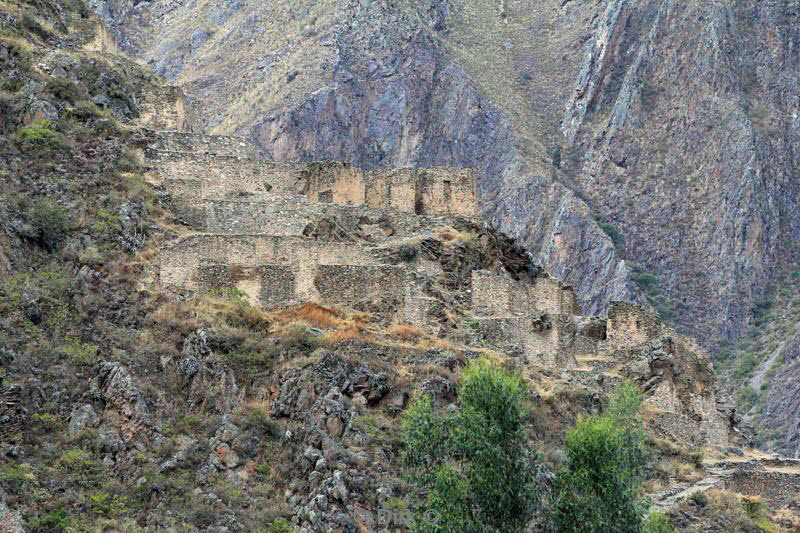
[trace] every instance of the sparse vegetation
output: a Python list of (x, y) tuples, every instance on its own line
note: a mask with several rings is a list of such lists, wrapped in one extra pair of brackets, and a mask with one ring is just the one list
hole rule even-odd
[(19, 146), (22, 151), (31, 155), (43, 157), (49, 155), (60, 148), (63, 142), (63, 136), (51, 128), (51, 124), (44, 120), (39, 120), (28, 126), (24, 126), (20, 127), (13, 139)]
[(613, 224), (601, 221), (598, 221), (598, 225), (609, 237), (613, 243), (616, 248), (621, 249), (624, 247), (624, 238), (622, 233), (617, 226), (613, 225)]

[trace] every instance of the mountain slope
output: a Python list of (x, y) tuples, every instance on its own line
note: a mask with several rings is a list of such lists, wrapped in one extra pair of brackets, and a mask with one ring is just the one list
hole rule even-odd
[(540, 265), (574, 287), (586, 312), (604, 312), (611, 300), (649, 301), (664, 316), (708, 347), (740, 338), (752, 322), (752, 309), (791, 260), (788, 251), (800, 238), (800, 186), (798, 182), (798, 54), (800, 5), (786, 1), (554, 0), (489, 1), (439, 0), (276, 2), (204, 0), (182, 4), (160, 1), (102, 0), (95, 5), (127, 51), (145, 60), (197, 100), (205, 124), (215, 132), (249, 136), (273, 159), (301, 161), (332, 157), (365, 167), (450, 165), (478, 167), (481, 208), (487, 221), (524, 242)]

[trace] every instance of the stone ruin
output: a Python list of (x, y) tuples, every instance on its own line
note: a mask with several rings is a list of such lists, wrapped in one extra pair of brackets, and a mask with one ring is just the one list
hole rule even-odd
[(726, 444), (730, 427), (714, 396), (713, 377), (706, 354), (694, 343), (664, 326), (650, 313), (637, 306), (620, 303), (612, 305), (607, 318), (584, 316), (572, 289), (536, 269), (522, 275), (499, 266), (491, 269), (471, 268), (447, 291), (438, 280), (448, 275), (441, 263), (421, 255), (405, 261), (396, 260), (398, 248), (418, 246), (440, 229), (491, 233), (477, 217), (475, 175), (470, 169), (442, 168), (364, 170), (339, 162), (288, 163), (263, 160), (257, 147), (245, 139), (191, 132), (186, 105), (176, 97), (160, 107), (157, 118), (143, 134), (142, 156), (150, 170), (148, 175), (187, 231), (160, 248), (157, 282), (170, 290), (200, 292), (223, 287), (242, 290), (253, 304), (267, 309), (311, 301), (371, 312), (386, 324), (408, 324), (444, 338), (454, 331), (442, 322), (448, 311), (466, 317), (461, 338), (467, 345), (504, 352), (534, 366), (563, 370), (574, 383), (608, 392), (626, 378), (637, 380), (647, 392), (651, 427), (678, 441)]

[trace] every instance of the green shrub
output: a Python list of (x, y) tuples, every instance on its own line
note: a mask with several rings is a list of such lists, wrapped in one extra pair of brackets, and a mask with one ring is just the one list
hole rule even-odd
[(560, 145), (555, 147), (552, 153), (552, 164), (554, 168), (559, 169), (561, 168), (562, 160), (562, 150)]
[(413, 240), (409, 240), (399, 244), (397, 247), (398, 254), (403, 261), (409, 262), (415, 259), (419, 252), (420, 246), (419, 242)]
[(91, 232), (94, 237), (102, 241), (112, 241), (119, 233), (122, 229), (122, 224), (119, 216), (106, 208), (100, 208), (95, 212), (91, 227)]
[(97, 248), (97, 247), (92, 246), (87, 248), (84, 252), (80, 254), (79, 259), (79, 263), (86, 265), (94, 266), (102, 264), (104, 260), (103, 256)]
[(751, 386), (745, 386), (736, 391), (736, 403), (739, 409), (743, 413), (747, 413), (755, 405), (758, 400), (758, 394)]
[(33, 201), (25, 211), (25, 218), (28, 223), (34, 230), (33, 236), (40, 245), (49, 252), (53, 252), (59, 249), (63, 243), (69, 230), (69, 220), (65, 211), (56, 203), (46, 198), (41, 198)]
[(48, 121), (42, 120), (38, 120), (27, 126), (21, 127), (13, 137), (14, 142), (18, 145), (23, 152), (34, 154), (44, 155), (59, 149), (63, 143), (63, 137), (57, 132), (52, 130)]
[(270, 523), (267, 528), (267, 533), (291, 533), (295, 530), (289, 523), (286, 519), (281, 517), (282, 518), (277, 518)]
[(77, 101), (79, 96), (79, 89), (77, 85), (67, 78), (59, 77), (50, 77), (47, 83), (47, 90), (58, 99), (73, 103)]
[(68, 512), (64, 506), (35, 519), (31, 522), (31, 533), (39, 533), (63, 531), (67, 529), (70, 525), (70, 520)]
[(647, 518), (644, 524), (643, 533), (675, 533), (675, 528), (666, 516), (659, 512), (652, 512)]
[(657, 278), (651, 274), (646, 272), (636, 272), (631, 275), (634, 282), (639, 286), (644, 289), (648, 289), (652, 288), (656, 286), (658, 282)]
[(12, 494), (20, 495), (30, 490), (36, 482), (37, 478), (32, 469), (31, 465), (27, 463), (13, 464), (0, 467), (0, 482), (5, 489)]
[(747, 379), (757, 367), (759, 363), (754, 353), (750, 352), (745, 352), (739, 359), (737, 362), (733, 373), (735, 378), (740, 381)]
[(78, 448), (74, 448), (63, 453), (59, 459), (59, 463), (64, 466), (67, 470), (71, 470), (75, 471), (94, 466), (94, 461), (89, 453), (85, 450)]
[(270, 438), (276, 438), (280, 436), (281, 429), (279, 424), (263, 409), (253, 408), (246, 413), (243, 426), (245, 430), (254, 432), (258, 435)]
[(290, 329), (280, 338), (280, 348), (293, 356), (300, 356), (309, 354), (319, 348), (326, 346), (327, 342), (322, 338), (311, 333), (306, 327), (297, 326)]
[(637, 533), (641, 531), (646, 505), (639, 497), (646, 458), (644, 432), (637, 417), (644, 398), (634, 384), (626, 383), (617, 392), (606, 414), (582, 417), (567, 435), (565, 445), (566, 459), (559, 469), (554, 485), (555, 498), (553, 516), (553, 524), (558, 532), (591, 533), (608, 531)]
[(66, 337), (62, 350), (69, 360), (74, 364), (87, 366), (94, 364), (97, 360), (99, 348), (96, 344), (84, 343), (77, 337), (71, 334)]
[(128, 497), (122, 495), (112, 494), (102, 491), (95, 491), (89, 495), (89, 508), (96, 514), (103, 516), (117, 516), (125, 513), (127, 509)]
[(48, 31), (44, 28), (34, 16), (27, 12), (24, 12), (22, 16), (20, 21), (23, 28), (37, 35), (43, 39), (48, 39), (50, 35)]
[(69, 291), (70, 281), (57, 267), (50, 265), (33, 274), (23, 273), (18, 273), (12, 276), (0, 288), (0, 314), (14, 320), (31, 332), (44, 328), (53, 335), (59, 335), (74, 316), (71, 312)]
[(86, 121), (92, 119), (111, 119), (111, 113), (98, 107), (97, 105), (90, 101), (82, 100), (75, 103), (72, 109), (69, 110), (70, 115), (82, 121)]
[(19, 78), (8, 78), (0, 74), (0, 90), (7, 91), (13, 93), (17, 92), (23, 88), (25, 84), (23, 79)]
[[(403, 462), (410, 473), (410, 479), (427, 491), (427, 499), (417, 511), (417, 525), (421, 531), (521, 531), (538, 509), (538, 495), (534, 486), (536, 473), (535, 454), (528, 444), (524, 428), (525, 413), (521, 404), (526, 387), (518, 376), (508, 373), (481, 359), (471, 363), (464, 369), (459, 392), (461, 407), (459, 412), (442, 415), (435, 413), (429, 395), (420, 396), (409, 408), (402, 422), (405, 447)], [(439, 518), (435, 525), (424, 520), (426, 510), (437, 511)]]
[(689, 496), (688, 500), (693, 503), (697, 506), (703, 508), (701, 507), (706, 507), (709, 503), (709, 499), (708, 495), (704, 492), (700, 491), (696, 491)]
[(600, 221), (598, 224), (602, 231), (607, 234), (616, 248), (621, 248), (624, 244), (624, 238), (622, 233), (617, 226), (610, 223)]

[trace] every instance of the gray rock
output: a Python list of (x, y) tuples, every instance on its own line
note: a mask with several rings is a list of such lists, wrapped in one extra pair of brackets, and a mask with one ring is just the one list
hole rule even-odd
[(83, 404), (73, 410), (70, 416), (70, 419), (68, 427), (68, 435), (74, 435), (87, 428), (99, 426), (100, 420), (92, 406), (88, 404)]
[(0, 488), (0, 529), (5, 533), (25, 533), (23, 518), (19, 511), (10, 508), (6, 502), (6, 495)]

